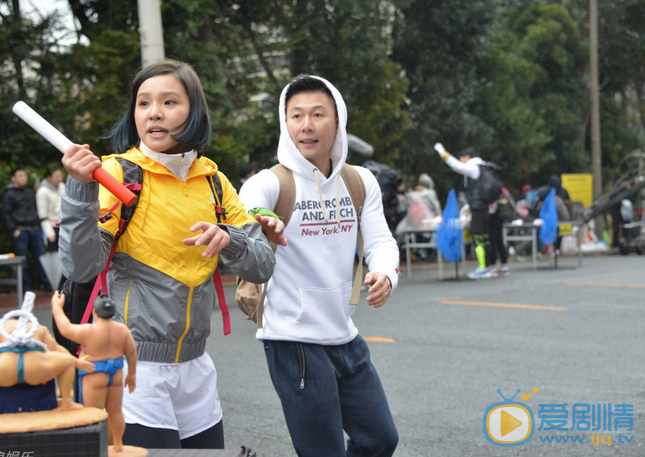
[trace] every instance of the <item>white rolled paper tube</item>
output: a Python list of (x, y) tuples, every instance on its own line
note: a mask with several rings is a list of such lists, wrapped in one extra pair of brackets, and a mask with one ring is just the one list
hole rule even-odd
[[(25, 103), (19, 100), (13, 107), (13, 112), (18, 116), (50, 143), (64, 154), (73, 143)], [(120, 200), (128, 206), (131, 206), (137, 200), (137, 196), (121, 183), (101, 167), (97, 167), (92, 174), (93, 178), (101, 184), (112, 193)]]
[(71, 144), (72, 146), (72, 142), (30, 107), (22, 101), (19, 101), (13, 106), (12, 111), (25, 122), (62, 153), (64, 153)]

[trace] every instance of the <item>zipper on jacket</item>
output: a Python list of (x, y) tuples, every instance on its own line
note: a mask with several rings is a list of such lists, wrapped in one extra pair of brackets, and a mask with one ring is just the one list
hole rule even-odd
[[(183, 342), (191, 327), (191, 313), (193, 301), (193, 295), (196, 285), (195, 275), (194, 270), (196, 261), (197, 251), (194, 249), (190, 249), (188, 259), (188, 268), (191, 273), (189, 277), (189, 290), (188, 299), (186, 305), (186, 326), (184, 331), (177, 342), (177, 348), (175, 360), (175, 363), (179, 363)], [(188, 190), (188, 178), (186, 181), (181, 183), (183, 193), (188, 199), (186, 203), (186, 207), (190, 212), (190, 220), (197, 220), (196, 216), (195, 205), (191, 202)]]
[(179, 363), (182, 346), (183, 341), (190, 329), (191, 323), (191, 314), (193, 291), (194, 293), (194, 287), (191, 286), (189, 292), (186, 311), (186, 325), (185, 329), (183, 333), (180, 337), (177, 344), (177, 348), (175, 360), (175, 363)]
[(125, 300), (123, 316), (124, 320), (124, 324), (127, 325), (128, 321), (129, 298), (130, 292), (131, 290), (132, 280), (131, 277), (129, 280), (128, 287)]
[(305, 356), (305, 352), (302, 343), (297, 343), (296, 348), (299, 366), (301, 379), (300, 380), (300, 389), (304, 389), (305, 387), (306, 362)]

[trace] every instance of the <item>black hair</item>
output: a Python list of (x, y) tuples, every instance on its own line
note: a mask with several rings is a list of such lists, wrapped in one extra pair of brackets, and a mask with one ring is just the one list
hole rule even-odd
[(100, 294), (95, 300), (93, 304), (94, 308), (96, 312), (97, 316), (103, 319), (110, 319), (115, 316), (116, 311), (116, 307), (114, 301), (104, 294)]
[(552, 175), (549, 180), (548, 185), (555, 188), (557, 192), (558, 191), (562, 188), (562, 185), (560, 179), (557, 175)]
[(336, 117), (338, 117), (338, 112), (335, 100), (331, 91), (325, 83), (325, 82), (318, 78), (315, 78), (307, 74), (301, 74), (293, 78), (291, 81), (285, 95), (285, 111), (291, 98), (297, 94), (305, 92), (323, 92), (327, 94), (333, 103)]
[(140, 140), (137, 131), (134, 116), (137, 95), (140, 87), (147, 80), (153, 77), (164, 75), (174, 75), (183, 85), (189, 98), (190, 108), (188, 116), (184, 124), (185, 128), (184, 132), (172, 138), (179, 143), (185, 143), (188, 150), (195, 149), (199, 155), (206, 151), (210, 143), (211, 126), (209, 113), (205, 95), (198, 76), (194, 68), (189, 64), (173, 60), (168, 60), (163, 62), (149, 65), (138, 72), (133, 79), (130, 90), (130, 99), (127, 107), (121, 118), (105, 138), (112, 139), (113, 149), (118, 153), (123, 153), (139, 144)]
[(11, 172), (11, 177), (14, 177), (18, 171), (26, 171), (24, 167), (19, 166), (14, 168), (13, 168)]
[(45, 173), (45, 178), (51, 177), (55, 172), (60, 170), (62, 169), (58, 166), (52, 166), (48, 168), (47, 169)]
[(246, 178), (248, 174), (255, 170), (255, 169), (252, 165), (248, 164), (246, 165), (245, 165), (240, 168), (239, 175), (240, 178)]
[(469, 155), (471, 158), (476, 157), (477, 154), (475, 149), (471, 147), (469, 147), (461, 151), (457, 154), (457, 157), (460, 158), (464, 156)]

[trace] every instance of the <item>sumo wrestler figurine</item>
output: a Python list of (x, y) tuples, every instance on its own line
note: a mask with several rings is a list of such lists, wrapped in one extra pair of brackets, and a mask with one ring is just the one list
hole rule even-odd
[(78, 359), (70, 354), (63, 346), (58, 345), (47, 328), (39, 324), (32, 312), (35, 296), (32, 292), (27, 292), (21, 309), (8, 312), (0, 321), (0, 387), (8, 389), (2, 389), (1, 413), (9, 413), (55, 409), (59, 406), (56, 400), (53, 379), (57, 379), (61, 395), (60, 409), (65, 410), (80, 406), (72, 401), (71, 392), (76, 368), (90, 372), (94, 372), (94, 366), (84, 357)]
[[(123, 446), (122, 439), (125, 428), (125, 422), (122, 410), (123, 389), (125, 384), (131, 393), (136, 387), (136, 366), (137, 358), (134, 340), (128, 328), (123, 324), (115, 322), (112, 318), (115, 314), (115, 303), (103, 294), (95, 300), (93, 314), (94, 322), (90, 324), (72, 324), (63, 312), (64, 294), (55, 293), (52, 299), (52, 313), (60, 333), (67, 338), (80, 344), (81, 348), (80, 356), (84, 357), (96, 367), (94, 372), (79, 370), (79, 380), (82, 405), (106, 409), (113, 440), (114, 450), (121, 453)], [(124, 354), (128, 364), (128, 375), (123, 380), (123, 358)]]

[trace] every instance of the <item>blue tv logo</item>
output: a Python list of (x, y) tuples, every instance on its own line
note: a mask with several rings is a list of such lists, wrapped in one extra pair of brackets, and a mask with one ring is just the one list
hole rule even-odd
[[(505, 398), (499, 388), (497, 391), (504, 401), (495, 403), (489, 406), (484, 413), (483, 420), (483, 431), (486, 438), (489, 442), (495, 445), (509, 447), (522, 445), (531, 440), (534, 432), (534, 416), (530, 407), (524, 403), (514, 401), (515, 397), (520, 393), (520, 389), (517, 389), (516, 393), (510, 400)], [(527, 396), (525, 397), (529, 398), (530, 394), (523, 394)]]

